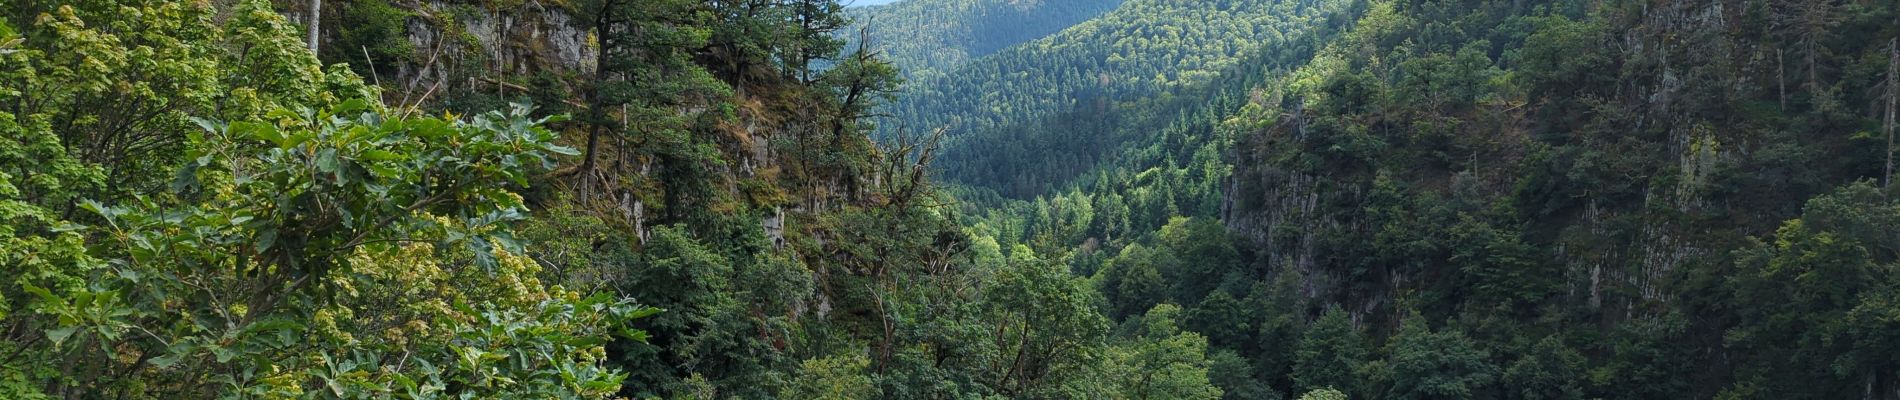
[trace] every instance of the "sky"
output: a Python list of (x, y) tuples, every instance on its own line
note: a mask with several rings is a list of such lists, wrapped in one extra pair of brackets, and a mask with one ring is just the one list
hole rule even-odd
[(853, 6), (867, 6), (894, 3), (903, 0), (840, 0), (840, 2)]

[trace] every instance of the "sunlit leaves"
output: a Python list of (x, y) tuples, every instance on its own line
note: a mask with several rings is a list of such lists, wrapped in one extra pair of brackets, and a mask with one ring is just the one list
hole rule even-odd
[(657, 312), (606, 295), (587, 297), (539, 282), (539, 264), (520, 255), (522, 245), (509, 236), (511, 223), (525, 218), (525, 203), (506, 186), (547, 170), (562, 150), (526, 107), (451, 121), (428, 118), (388, 118), (365, 102), (346, 102), (336, 107), (278, 112), (270, 122), (195, 121), (205, 132), (191, 136), (189, 165), (177, 178), (187, 190), (167, 196), (133, 198), (113, 204), (90, 200), (78, 202), (97, 225), (62, 224), (62, 232), (94, 231), (98, 236), (86, 253), (107, 260), (103, 272), (67, 265), (66, 273), (89, 275), (85, 287), (22, 285), (35, 298), (33, 312), (55, 354), (128, 369), (147, 363), (141, 374), (58, 387), (71, 393), (104, 394), (136, 389), (187, 396), (217, 381), (221, 392), (278, 395), (316, 389), (337, 397), (436, 396), (484, 393), (491, 396), (602, 396), (616, 392), (623, 375), (602, 367), (604, 342), (617, 335), (644, 341), (644, 333), (628, 330), (625, 322)]

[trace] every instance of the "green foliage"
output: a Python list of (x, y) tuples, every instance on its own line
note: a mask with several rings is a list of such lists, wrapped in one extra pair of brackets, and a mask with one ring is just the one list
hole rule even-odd
[(20, 123), (30, 125), (40, 118), (71, 151), (69, 156), (102, 171), (106, 187), (73, 187), (74, 193), (113, 200), (125, 194), (161, 190), (180, 161), (186, 133), (197, 129), (188, 118), (192, 116), (232, 120), (261, 118), (268, 112), (295, 105), (320, 106), (344, 99), (369, 97), (366, 89), (353, 78), (324, 72), (291, 32), (292, 27), (262, 2), (242, 1), (221, 11), (201, 2), (140, 1), (124, 2), (73, 1), (69, 2), (24, 2), (6, 7), (7, 20), (18, 24), (19, 36), (0, 57), (0, 107)]
[(1338, 390), (1327, 388), (1321, 388), (1306, 393), (1299, 397), (1299, 400), (1345, 400), (1349, 398), (1346, 394)]
[[(919, 130), (946, 128), (951, 136), (941, 161), (949, 180), (984, 187), (1009, 197), (1025, 199), (1068, 191), (1073, 183), (1092, 195), (1120, 194), (1133, 209), (1142, 204), (1154, 209), (1144, 217), (1130, 216), (1143, 234), (1177, 215), (1212, 217), (1219, 213), (1220, 182), (1226, 172), (1224, 140), (1214, 131), (1230, 108), (1238, 107), (1253, 84), (1272, 63), (1296, 63), (1324, 30), (1327, 16), (1343, 13), (1349, 2), (1237, 1), (1176, 2), (1144, 0), (1126, 1), (1104, 15), (1035, 41), (1006, 49), (937, 76), (914, 76), (910, 89), (887, 108), (894, 116), (882, 126), (886, 134), (898, 127)], [(1165, 173), (1167, 187), (1133, 178), (1157, 167)], [(1110, 179), (1089, 180), (1104, 172)]]
[[(43, 117), (36, 117), (26, 125), (20, 124), (13, 114), (0, 112), (0, 261), (11, 266), (12, 278), (37, 276), (61, 280), (59, 285), (76, 286), (84, 284), (64, 271), (73, 264), (85, 260), (84, 237), (60, 216), (58, 205), (76, 203), (79, 191), (96, 187), (105, 177), (99, 168), (79, 162), (68, 154)], [(0, 318), (11, 314), (23, 300), (11, 289), (0, 292), (8, 294), (0, 305)]]
[(432, 398), (454, 396), (598, 397), (617, 392), (624, 375), (604, 365), (604, 344), (615, 337), (644, 338), (625, 323), (656, 312), (608, 295), (587, 295), (540, 283), (538, 264), (526, 258), (510, 227), (526, 215), (526, 204), (514, 191), (571, 150), (552, 144), (556, 136), (523, 108), (460, 120), (393, 116), (362, 100), (371, 94), (349, 73), (324, 73), (281, 17), (257, 1), (228, 6), (177, 2), (25, 4), (8, 7), (8, 21), (32, 20), (16, 52), (0, 55), (0, 132), (0, 258), (6, 262), (1, 319), (16, 332), (5, 339), (8, 397), (269, 397)]
[(1897, 360), (1887, 353), (1896, 342), (1891, 321), (1882, 318), (1895, 314), (1892, 300), (1900, 287), (1893, 278), (1900, 255), (1894, 233), (1900, 225), (1900, 205), (1864, 181), (1809, 201), (1800, 218), (1785, 222), (1770, 243), (1758, 243), (1737, 260), (1738, 273), (1727, 282), (1739, 314), (1746, 319), (1725, 333), (1727, 346), (1764, 349), (1765, 353), (1742, 362), (1762, 379), (1761, 395), (1826, 397), (1851, 394), (1849, 387), (1877, 378)]
[(805, 399), (840, 400), (875, 398), (879, 393), (877, 388), (865, 372), (870, 361), (862, 356), (846, 358), (819, 358), (805, 361), (798, 370), (797, 385), (787, 393), (788, 397)]
[(1096, 101), (1111, 101), (1114, 97), (1158, 94), (1170, 89), (1204, 83), (1247, 53), (1270, 41), (1284, 40), (1291, 32), (1306, 28), (1308, 21), (1327, 7), (1301, 2), (1230, 0), (1187, 3), (1146, 0), (1125, 1), (1104, 15), (1044, 37), (971, 62), (945, 74), (918, 86), (917, 90), (891, 106), (905, 126), (930, 128), (947, 125), (960, 133), (1021, 123)]
[(1347, 388), (1352, 392), (1364, 393), (1367, 387), (1361, 376), (1361, 369), (1371, 358), (1371, 350), (1364, 333), (1355, 327), (1342, 310), (1334, 309), (1329, 311), (1307, 328), (1295, 350), (1292, 377), (1298, 391), (1309, 392), (1325, 388)]
[(1176, 263), (1164, 264), (1162, 274), (1165, 281), (1172, 283), (1173, 298), (1185, 300), (1206, 298), (1227, 274), (1238, 270), (1239, 255), (1227, 231), (1214, 220), (1177, 218), (1172, 220), (1158, 232), (1158, 243), (1175, 255)]
[(1498, 368), (1488, 363), (1489, 353), (1479, 348), (1459, 331), (1451, 330), (1432, 332), (1420, 317), (1407, 318), (1398, 332), (1394, 333), (1387, 345), (1388, 360), (1385, 364), (1392, 384), (1387, 393), (1390, 398), (1403, 399), (1460, 399), (1486, 396), (1491, 391), (1499, 373)]
[(1503, 373), (1501, 383), (1510, 396), (1529, 400), (1560, 399), (1583, 399), (1580, 381), (1585, 360), (1583, 355), (1565, 345), (1558, 337), (1552, 336), (1539, 340), (1529, 352), (1508, 366)]
[(1271, 388), (1253, 369), (1248, 360), (1233, 352), (1224, 350), (1215, 352), (1208, 357), (1208, 380), (1222, 391), (1222, 399), (1236, 400), (1243, 399), (1282, 399), (1282, 395)]
[(1207, 343), (1205, 338), (1198, 334), (1182, 331), (1177, 326), (1181, 308), (1171, 304), (1161, 304), (1148, 311), (1141, 319), (1141, 327), (1132, 344), (1120, 346), (1111, 367), (1119, 378), (1117, 394), (1110, 397), (1132, 399), (1194, 399), (1211, 400), (1221, 398), (1223, 391), (1211, 383), (1208, 374), (1209, 362), (1205, 355)]
[[(1047, 0), (1028, 2), (1014, 2), (994, 0), (951, 0), (947, 1), (909, 1), (874, 7), (849, 8), (845, 12), (867, 36), (874, 48), (879, 48), (892, 63), (904, 66), (907, 76), (928, 79), (954, 71), (959, 66), (1012, 46), (1035, 40), (1108, 12), (1120, 4), (1121, 0)], [(857, 41), (859, 30), (853, 29), (844, 35), (846, 40)]]
[(664, 393), (658, 390), (680, 390), (674, 366), (687, 363), (693, 354), (708, 346), (708, 341), (721, 323), (737, 322), (727, 318), (737, 305), (730, 295), (731, 262), (688, 236), (682, 227), (665, 226), (654, 229), (632, 266), (620, 290), (626, 293), (640, 293), (639, 301), (669, 311), (640, 324), (643, 328), (658, 334), (651, 343), (623, 343), (621, 365), (632, 366), (630, 378), (645, 390)]
[[(1868, 353), (1824, 332), (1881, 292), (1884, 255), (1782, 223), (1828, 189), (1877, 175), (1882, 157), (1849, 149), (1875, 147), (1838, 134), (1877, 127), (1878, 119), (1836, 113), (1843, 97), (1871, 112), (1882, 107), (1881, 79), (1885, 44), (1833, 39), (1852, 31), (1892, 35), (1890, 1), (1859, 8), (1832, 4), (1750, 3), (1746, 12), (1676, 21), (1655, 20), (1657, 9), (1581, 2), (1546, 3), (1373, 1), (1349, 28), (1288, 73), (1270, 76), (1239, 112), (1224, 116), (1237, 130), (1225, 225), (1257, 246), (1263, 269), (1295, 268), (1307, 273), (1302, 290), (1310, 298), (1354, 310), (1389, 349), (1372, 377), (1392, 380), (1394, 392), (1354, 393), (1398, 397), (1654, 398), (1735, 395), (1829, 398), (1854, 395), (1815, 387), (1887, 388), (1890, 375), (1856, 368)], [(1406, 369), (1400, 339), (1408, 337), (1442, 351), (1412, 360), (1458, 361), (1460, 366), (1421, 364)], [(1748, 238), (1773, 233), (1775, 238), (1813, 236), (1780, 252)], [(1397, 329), (1394, 319), (1448, 321), (1440, 331)], [(1837, 207), (1878, 216), (1879, 203), (1860, 202)], [(1815, 264), (1793, 263), (1790, 253), (1806, 254)], [(1670, 6), (1706, 10), (1711, 1)], [(1708, 365), (1687, 371), (1667, 365)], [(1727, 29), (1753, 21), (1759, 28)]]
[[(428, 5), (385, 1), (326, 2), (324, 58), (351, 64), (324, 69), (299, 40), (300, 30), (262, 2), (25, 1), (0, 7), (0, 266), (0, 398), (400, 397), (929, 398), (1346, 398), (1877, 398), (1900, 387), (1894, 191), (1865, 182), (1882, 174), (1878, 137), (1895, 26), (1893, 1), (1814, 2), (1224, 1), (917, 0), (849, 11), (833, 0), (605, 0)], [(440, 119), (381, 107), (358, 77), (374, 63), (378, 72), (432, 76), (446, 86)], [(467, 58), (422, 67), (412, 38), (445, 37)], [(489, 112), (517, 94), (566, 108), (576, 121), (537, 118), (526, 108)], [(493, 44), (461, 22), (504, 21)], [(576, 47), (548, 50), (519, 32), (554, 35)], [(931, 161), (964, 187), (934, 188)], [(506, 26), (563, 19), (575, 26)], [(848, 19), (872, 28), (863, 44)]]
[(1259, 310), (1256, 322), (1257, 332), (1250, 338), (1253, 342), (1251, 347), (1244, 343), (1236, 347), (1252, 361), (1255, 369), (1271, 387), (1284, 393), (1295, 393), (1291, 373), (1296, 365), (1297, 346), (1303, 338), (1302, 331), (1307, 322), (1306, 299), (1302, 297), (1299, 286), (1304, 278), (1295, 270), (1278, 271), (1269, 281), (1256, 283), (1253, 292), (1243, 301), (1248, 307)]
[(387, 1), (348, 1), (327, 3), (324, 10), (334, 15), (325, 21), (332, 39), (320, 47), (322, 53), (320, 57), (325, 60), (345, 60), (358, 75), (371, 77), (372, 73), (398, 70), (401, 64), (412, 61), (416, 52), (407, 35), (407, 21), (417, 15)]
[(1259, 333), (1259, 329), (1254, 326), (1254, 321), (1259, 319), (1248, 305), (1224, 291), (1218, 290), (1210, 294), (1193, 309), (1187, 312), (1184, 324), (1189, 330), (1207, 335), (1210, 342), (1216, 343), (1228, 348), (1241, 348)]
[(1170, 296), (1167, 281), (1163, 279), (1157, 264), (1176, 264), (1171, 255), (1165, 253), (1159, 254), (1138, 243), (1123, 248), (1118, 255), (1110, 259), (1100, 275), (1100, 289), (1110, 300), (1111, 315), (1119, 317), (1123, 316), (1136, 315), (1140, 307), (1168, 302)]
[(1516, 54), (1515, 62), (1521, 65), (1514, 76), (1524, 80), (1528, 86), (1553, 90), (1572, 89), (1586, 85), (1608, 83), (1609, 76), (1596, 73), (1614, 64), (1610, 56), (1597, 49), (1607, 39), (1606, 26), (1599, 22), (1577, 21), (1559, 15), (1533, 20), (1538, 26), (1524, 41), (1522, 48)]
[[(945, 151), (949, 175), (962, 183), (963, 209), (1003, 246), (1020, 243), (1043, 255), (1065, 255), (1074, 272), (1091, 276), (1108, 316), (1131, 322), (1156, 304), (1182, 304), (1181, 328), (1205, 335), (1213, 348), (1246, 358), (1273, 388), (1299, 394), (1332, 385), (1362, 398), (1648, 398), (1736, 396), (1843, 397), (1831, 388), (1888, 389), (1894, 381), (1878, 349), (1890, 256), (1884, 247), (1782, 224), (1812, 198), (1876, 217), (1883, 204), (1814, 195), (1879, 173), (1878, 143), (1865, 142), (1878, 113), (1841, 113), (1843, 105), (1878, 112), (1894, 12), (1889, 2), (1848, 5), (1763, 2), (1722, 6), (1703, 1), (1654, 6), (1553, 2), (1381, 2), (1308, 4), (1253, 26), (1288, 31), (1287, 37), (1215, 70), (1174, 63), (1159, 74), (1116, 69), (1184, 54), (1203, 55), (1193, 27), (1174, 32), (1118, 18), (1139, 13), (1155, 23), (1207, 3), (1160, 10), (1136, 1), (1050, 37), (964, 64), (893, 106), (901, 124), (969, 130)], [(1105, 51), (1085, 72), (1057, 77), (1070, 65), (1063, 53)], [(1123, 26), (1148, 34), (1105, 45), (1087, 40)], [(1772, 233), (1801, 244), (1760, 244), (1747, 238)], [(1303, 328), (1318, 307), (1358, 316), (1328, 315)], [(1112, 52), (1167, 41), (1183, 52), (1149, 48)], [(1230, 32), (1213, 34), (1232, 45), (1249, 39)], [(1236, 14), (1268, 9), (1273, 5), (1234, 6)], [(1853, 237), (1892, 236), (1860, 229)], [(1435, 332), (1421, 321), (1447, 321)]]
[(427, 397), (478, 394), (502, 396), (566, 395), (597, 396), (616, 391), (622, 375), (602, 366), (602, 345), (613, 335), (645, 336), (622, 328), (625, 320), (654, 312), (605, 295), (586, 297), (538, 282), (539, 265), (522, 257), (506, 226), (524, 215), (520, 197), (488, 182), (524, 182), (529, 172), (551, 165), (548, 155), (572, 152), (549, 143), (553, 136), (521, 109), (511, 114), (491, 113), (465, 121), (387, 118), (355, 101), (333, 110), (274, 113), (275, 123), (198, 121), (207, 131), (194, 134), (173, 194), (114, 207), (87, 200), (83, 205), (100, 223), (66, 228), (97, 235), (85, 257), (52, 273), (84, 278), (85, 284), (40, 274), (13, 277), (29, 293), (36, 295), (31, 314), (14, 315), (43, 327), (48, 350), (22, 365), (90, 365), (84, 369), (65, 368), (47, 387), (51, 392), (167, 396), (218, 393), (270, 396), (322, 391), (338, 397)]
[(1490, 88), (1486, 87), (1500, 71), (1492, 67), (1492, 61), (1486, 53), (1491, 46), (1489, 42), (1481, 40), (1466, 45), (1454, 55), (1437, 54), (1407, 60), (1398, 66), (1403, 73), (1396, 86), (1400, 96), (1425, 99), (1427, 110), (1437, 110), (1443, 107), (1465, 108), (1475, 104), (1479, 96), (1488, 93)]
[(994, 281), (986, 287), (985, 306), (993, 324), (999, 328), (994, 337), (998, 351), (1007, 357), (1007, 366), (996, 386), (1000, 392), (1020, 397), (1068, 397), (1076, 395), (1072, 381), (1086, 377), (1101, 357), (1101, 343), (1107, 330), (1107, 321), (1095, 311), (1085, 285), (1058, 264), (1035, 259), (1026, 248), (1018, 248), (1007, 264), (995, 272)]

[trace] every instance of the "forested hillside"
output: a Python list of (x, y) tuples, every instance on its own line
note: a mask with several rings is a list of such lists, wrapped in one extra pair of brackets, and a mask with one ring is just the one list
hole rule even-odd
[(1326, 11), (1318, 2), (1235, 0), (1184, 2), (1149, 0), (1130, 0), (1102, 16), (1065, 29), (1053, 35), (961, 66), (939, 78), (911, 82), (911, 91), (890, 106), (896, 122), (910, 129), (949, 128), (954, 135), (1021, 122), (1081, 105), (1150, 96), (1172, 88), (1204, 82), (1266, 42), (1282, 40), (1311, 25), (1303, 23)]
[(896, 87), (898, 68), (842, 39), (850, 24), (837, 2), (735, 1), (395, 2), (262, 2), (73, 1), (8, 3), (0, 37), (0, 242), (0, 398), (346, 397), (351, 398), (995, 398), (1214, 398), (1201, 337), (1178, 329), (1164, 309), (1139, 333), (1112, 336), (1088, 286), (1058, 262), (964, 233), (925, 167), (938, 146), (929, 136), (873, 143), (866, 118)]
[(0, 398), (1363, 399), (1900, 399), (1900, 190), (1891, 186), (1900, 75), (1900, 0), (1458, 1), (1410, 0), (912, 0), (863, 8), (832, 0), (229, 0), (55, 0), (0, 3)]
[[(1002, 129), (976, 129), (958, 145), (973, 144), (985, 160), (947, 170), (971, 187), (959, 193), (980, 232), (1069, 260), (1072, 271), (1091, 278), (1111, 319), (1137, 325), (1146, 309), (1182, 309), (1185, 329), (1207, 336), (1212, 359), (1240, 358), (1247, 377), (1215, 367), (1210, 373), (1230, 398), (1255, 398), (1243, 393), (1307, 393), (1329, 387), (1358, 398), (1900, 398), (1894, 326), (1898, 221), (1887, 184), (1895, 72), (1896, 5), (1892, 2), (1667, 2), (1663, 3), (1374, 1), (1349, 5), (1352, 21), (1339, 31), (1314, 27), (1315, 50), (1240, 62), (1211, 87), (1178, 89), (1096, 113), (1072, 110)], [(1046, 157), (1098, 146), (1103, 137), (1128, 138), (1084, 161)]]
[(903, 70), (903, 76), (915, 80), (935, 79), (964, 64), (1008, 47), (1035, 40), (1098, 16), (1120, 4), (1121, 0), (934, 0), (847, 9), (846, 14), (854, 23), (853, 30), (843, 35), (849, 43), (866, 39), (888, 60)]
[[(1894, 2), (1750, 2), (1685, 1), (1654, 4), (1376, 3), (1355, 28), (1299, 71), (1266, 88), (1243, 114), (1228, 224), (1260, 252), (1256, 267), (1302, 275), (1311, 299), (1350, 311), (1373, 338), (1386, 338), (1390, 383), (1357, 386), (1363, 395), (1534, 391), (1546, 396), (1572, 391), (1607, 397), (1893, 398), (1900, 395), (1893, 348), (1897, 326), (1874, 315), (1895, 315), (1896, 223), (1886, 181), (1893, 107), (1896, 19)], [(1415, 335), (1470, 347), (1463, 356), (1451, 349), (1406, 348)], [(1425, 369), (1406, 371), (1400, 361), (1416, 349)]]
[[(1340, 14), (1348, 2), (1293, 2), (1233, 0), (1194, 2), (1130, 0), (1107, 14), (1048, 37), (971, 62), (940, 77), (920, 77), (886, 109), (892, 116), (883, 120), (881, 129), (929, 132), (941, 129), (950, 137), (941, 163), (950, 179), (961, 182), (993, 185), (1013, 196), (1030, 197), (1108, 157), (1135, 136), (1149, 136), (1151, 132), (1122, 128), (1134, 126), (1163, 127), (1183, 105), (1204, 100), (1172, 98), (1215, 86), (1223, 71), (1242, 69), (1241, 63), (1260, 63), (1267, 53), (1309, 45), (1314, 30), (1328, 27), (1327, 19)], [(1045, 171), (1049, 174), (1030, 177), (1006, 176), (1013, 171)]]

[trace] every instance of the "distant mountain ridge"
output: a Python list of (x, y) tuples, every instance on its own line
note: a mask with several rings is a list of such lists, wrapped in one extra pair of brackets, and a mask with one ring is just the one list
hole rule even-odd
[(843, 34), (853, 43), (868, 37), (873, 47), (902, 69), (907, 77), (936, 76), (969, 62), (1012, 46), (1036, 40), (1108, 12), (1121, 4), (1122, 0), (863, 0), (885, 4), (872, 7), (853, 7), (845, 11), (857, 24)]
[[(942, 158), (948, 179), (1029, 196), (1086, 170), (1100, 157), (1114, 153), (1120, 141), (1132, 136), (1112, 125), (1097, 125), (1125, 115), (1116, 109), (1117, 103), (1148, 100), (1173, 92), (1208, 84), (1245, 59), (1268, 48), (1285, 49), (1287, 43), (1298, 41), (1349, 6), (1349, 2), (1238, 0), (1187, 2), (1156, 0), (1129, 0), (1110, 12), (1047, 37), (1002, 50), (940, 74), (914, 74), (906, 84), (906, 91), (885, 110), (892, 116), (880, 125), (886, 133), (899, 129), (925, 131), (943, 128), (953, 137)], [(993, 157), (1019, 159), (1034, 152), (1036, 159), (1058, 164), (1029, 170), (991, 168)], [(1036, 128), (1061, 113), (1063, 120), (1088, 122), (1087, 132)], [(1029, 144), (1064, 137), (1060, 144)], [(1083, 126), (1064, 122), (1055, 125), (1076, 128)]]

